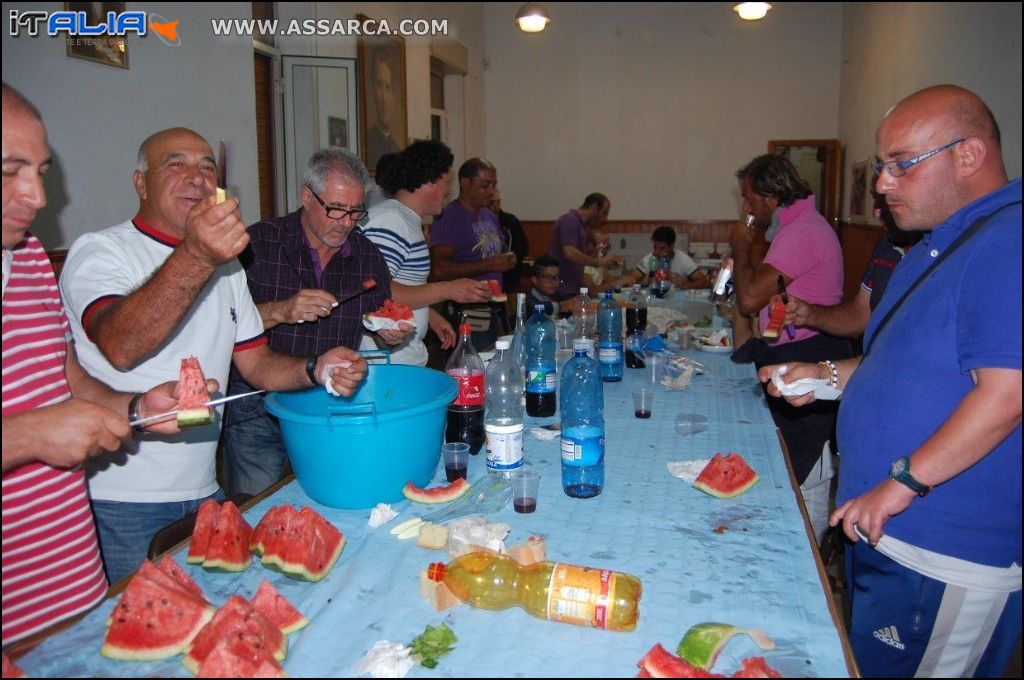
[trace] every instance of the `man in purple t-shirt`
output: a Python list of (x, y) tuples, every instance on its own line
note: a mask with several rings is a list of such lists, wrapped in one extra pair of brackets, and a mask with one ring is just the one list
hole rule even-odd
[[(497, 180), (495, 167), (483, 158), (471, 158), (463, 163), (459, 170), (459, 197), (445, 207), (440, 217), (433, 222), (430, 232), (431, 275), (434, 280), (451, 280), (464, 277), (502, 282), (502, 274), (516, 266), (516, 257), (503, 237), (503, 232), (496, 217), (489, 207), (493, 201)], [(502, 319), (507, 326), (507, 311), (502, 304), (480, 305), (465, 305), (449, 302), (444, 311), (454, 327), (460, 322), (463, 311), (474, 329), (473, 342), (477, 350), (491, 349), (498, 334), (498, 322)]]
[(621, 265), (623, 260), (620, 256), (608, 255), (600, 258), (586, 253), (587, 245), (587, 230), (600, 227), (606, 223), (610, 209), (610, 200), (602, 193), (591, 193), (585, 198), (581, 208), (571, 210), (559, 217), (555, 223), (550, 242), (548, 253), (558, 261), (562, 278), (558, 292), (561, 296), (577, 295), (583, 283), (583, 271), (586, 266), (605, 267)]

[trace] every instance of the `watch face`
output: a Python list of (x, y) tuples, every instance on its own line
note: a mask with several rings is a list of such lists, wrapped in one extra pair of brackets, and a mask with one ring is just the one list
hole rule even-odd
[(894, 476), (898, 475), (904, 472), (906, 468), (906, 458), (900, 457), (892, 463), (890, 475)]

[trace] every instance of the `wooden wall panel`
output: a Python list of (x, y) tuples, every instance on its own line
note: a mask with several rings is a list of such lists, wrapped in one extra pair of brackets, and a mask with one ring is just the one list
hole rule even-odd
[(878, 241), (885, 232), (882, 226), (863, 223), (840, 222), (839, 237), (843, 253), (844, 267), (844, 298), (849, 299), (857, 294), (861, 280), (866, 270), (871, 255)]
[[(602, 229), (607, 234), (627, 233), (651, 233), (661, 225), (673, 226), (679, 234), (689, 234), (690, 243), (709, 242), (726, 243), (736, 220), (610, 220)], [(524, 231), (529, 242), (529, 255), (534, 258), (548, 251), (554, 220), (547, 221), (522, 221)]]

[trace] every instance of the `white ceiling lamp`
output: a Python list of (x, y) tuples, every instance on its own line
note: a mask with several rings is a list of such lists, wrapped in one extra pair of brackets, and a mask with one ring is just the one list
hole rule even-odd
[(761, 19), (765, 17), (768, 11), (772, 8), (771, 4), (763, 2), (744, 2), (734, 6), (734, 10), (742, 19), (752, 21)]
[(521, 31), (529, 33), (534, 33), (543, 31), (551, 20), (545, 7), (541, 3), (529, 2), (523, 5), (516, 14), (515, 19)]

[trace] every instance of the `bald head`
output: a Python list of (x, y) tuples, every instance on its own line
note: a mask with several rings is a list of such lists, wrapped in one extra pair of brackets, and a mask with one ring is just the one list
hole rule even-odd
[(140, 145), (137, 167), (133, 175), (133, 181), (140, 200), (139, 218), (150, 227), (178, 237), (183, 236), (188, 215), (191, 209), (216, 191), (217, 166), (211, 147), (203, 137), (190, 129), (180, 127), (163, 130), (150, 136)]
[(17, 90), (3, 82), (2, 85), (2, 103), (5, 117), (9, 113), (20, 113), (40, 122), (42, 122), (41, 116), (37, 108)]
[[(162, 130), (152, 134), (143, 141), (138, 150), (136, 169), (144, 173), (148, 168), (150, 163), (150, 156), (155, 148), (159, 147), (160, 143), (169, 138), (173, 138), (179, 136), (191, 136), (205, 144), (209, 147), (209, 145), (203, 137), (189, 128), (179, 127), (175, 127)], [(210, 147), (210, 156), (212, 161), (212, 147)]]

